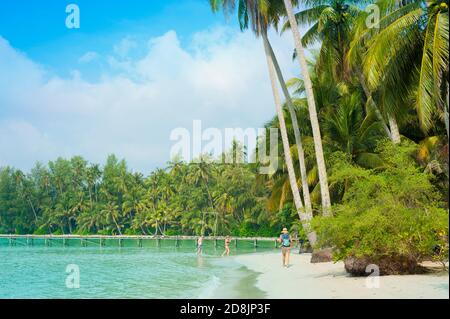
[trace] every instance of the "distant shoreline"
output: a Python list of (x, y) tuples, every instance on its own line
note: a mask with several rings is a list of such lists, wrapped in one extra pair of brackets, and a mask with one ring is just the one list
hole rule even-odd
[[(276, 252), (258, 253), (235, 256), (235, 260), (254, 272), (259, 273), (256, 284), (257, 288), (265, 292), (268, 298), (275, 299), (316, 299), (325, 298), (342, 299), (353, 298), (366, 299), (389, 298), (414, 299), (418, 298), (431, 299), (449, 299), (449, 273), (444, 271), (436, 273), (417, 275), (399, 275), (376, 277), (352, 277), (346, 273), (342, 262), (333, 263), (331, 262), (314, 264), (310, 263), (311, 254), (302, 254), (292, 251), (290, 268), (283, 268), (281, 264), (281, 254)], [(373, 287), (377, 280), (379, 284), (379, 288)]]

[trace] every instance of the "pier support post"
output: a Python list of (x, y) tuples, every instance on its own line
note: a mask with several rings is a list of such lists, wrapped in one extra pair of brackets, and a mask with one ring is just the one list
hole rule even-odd
[(235, 242), (235, 248), (237, 248), (238, 244), (238, 240), (236, 237)]
[(254, 248), (257, 248), (257, 239), (254, 239)]
[(175, 247), (177, 247), (178, 249), (179, 245), (179, 241), (178, 236), (176, 236)]
[(138, 246), (140, 247), (144, 246), (142, 244), (142, 238), (139, 238), (138, 241)]
[(123, 246), (122, 239), (123, 238), (119, 238), (119, 247), (122, 247)]

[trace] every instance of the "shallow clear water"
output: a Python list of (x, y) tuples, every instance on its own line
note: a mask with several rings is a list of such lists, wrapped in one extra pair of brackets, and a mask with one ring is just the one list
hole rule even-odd
[[(175, 243), (165, 239), (159, 243), (143, 241), (143, 247), (138, 247), (134, 241), (124, 240), (123, 247), (114, 246), (118, 240), (113, 240), (102, 247), (94, 241), (89, 241), (86, 248), (74, 240), (67, 243), (68, 247), (63, 246), (61, 241), (52, 240), (51, 246), (46, 246), (43, 242), (35, 241), (33, 246), (27, 246), (24, 240), (17, 240), (14, 246), (10, 246), (3, 240), (0, 244), (0, 298), (213, 298), (217, 296), (233, 298), (254, 298), (263, 297), (263, 293), (252, 286), (255, 275), (238, 264), (232, 258), (220, 257), (223, 245), (218, 244), (216, 248), (213, 242), (206, 242), (203, 256), (199, 257), (195, 252), (195, 243), (190, 241), (182, 242), (180, 247), (175, 247)], [(270, 247), (254, 249), (250, 243), (239, 243), (241, 247), (231, 249), (233, 255), (257, 251), (268, 251)], [(73, 281), (69, 280), (75, 273), (65, 272), (75, 265), (79, 270), (79, 288), (70, 288)], [(69, 281), (69, 288), (65, 282)]]

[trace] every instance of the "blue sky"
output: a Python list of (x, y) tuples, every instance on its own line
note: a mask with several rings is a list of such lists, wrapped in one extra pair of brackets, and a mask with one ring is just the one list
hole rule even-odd
[[(207, 0), (129, 0), (125, 1), (93, 0), (64, 1), (59, 0), (17, 0), (13, 1), (1, 1), (0, 6), (0, 34), (10, 42), (12, 46), (27, 53), (29, 57), (52, 68), (56, 72), (63, 74), (68, 72), (73, 65), (77, 63), (79, 57), (89, 48), (99, 52), (106, 52), (122, 38), (132, 35), (135, 40), (144, 39), (161, 34), (168, 30), (175, 30), (182, 44), (187, 43), (195, 32), (217, 25), (227, 24), (236, 27), (230, 20), (226, 21), (221, 14), (213, 14), (209, 8)], [(69, 3), (74, 3), (79, 6), (81, 14), (81, 29), (68, 29), (65, 25), (66, 14), (65, 9)]]
[[(49, 0), (0, 1), (0, 166), (10, 165), (28, 171), (37, 160), (45, 163), (59, 156), (68, 157), (79, 154), (92, 162), (103, 163), (107, 155), (113, 153), (127, 159), (131, 168), (146, 173), (170, 160), (170, 149), (173, 143), (169, 138), (172, 130), (180, 127), (192, 130), (193, 120), (201, 120), (204, 128), (212, 127), (220, 129), (240, 127), (259, 128), (274, 115), (273, 101), (268, 80), (262, 45), (250, 32), (241, 33), (233, 16), (227, 22), (222, 14), (211, 14), (207, 0), (113, 0), (79, 0), (75, 1)], [(271, 33), (271, 40), (287, 78), (296, 75), (297, 65), (291, 61), (292, 47), (290, 34), (281, 36)], [(80, 29), (68, 29), (65, 25), (66, 15), (65, 8), (71, 2), (80, 7)]]

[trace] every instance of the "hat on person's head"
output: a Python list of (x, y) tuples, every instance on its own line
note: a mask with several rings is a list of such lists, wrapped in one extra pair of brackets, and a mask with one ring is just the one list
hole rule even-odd
[(285, 226), (282, 230), (282, 233), (287, 233), (288, 231), (286, 227)]

